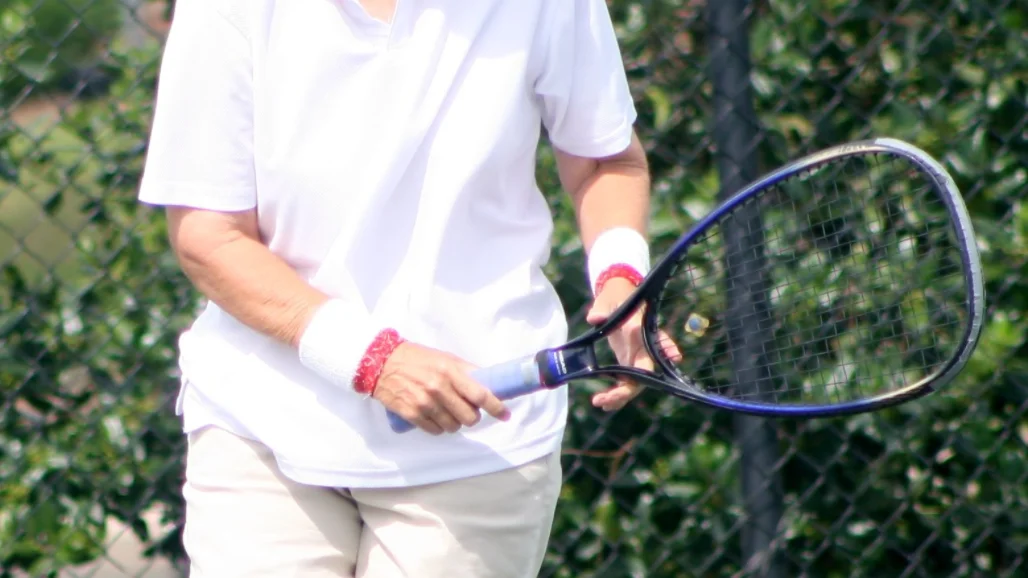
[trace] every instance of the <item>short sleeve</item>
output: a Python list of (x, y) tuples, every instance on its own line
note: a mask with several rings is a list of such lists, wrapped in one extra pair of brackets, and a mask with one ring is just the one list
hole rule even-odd
[(139, 195), (141, 202), (157, 205), (177, 205), (220, 211), (242, 211), (256, 206), (256, 196), (253, 153), (254, 133), (251, 46), (237, 13), (220, 11), (218, 0), (178, 0), (163, 55), (158, 81), (154, 115)]
[(631, 142), (632, 128), (637, 115), (630, 92), (621, 54), (610, 15), (604, 0), (556, 0), (550, 4), (550, 16), (544, 24), (548, 29), (542, 40), (540, 70), (535, 82), (535, 93), (542, 105), (542, 118), (551, 143), (560, 150), (578, 156), (598, 158), (623, 152)]

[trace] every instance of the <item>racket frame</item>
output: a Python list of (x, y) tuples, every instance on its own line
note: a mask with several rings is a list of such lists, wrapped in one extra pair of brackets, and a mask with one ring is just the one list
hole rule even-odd
[[(680, 237), (633, 293), (604, 323), (558, 347), (540, 351), (536, 356), (542, 386), (552, 389), (576, 380), (594, 377), (628, 378), (640, 384), (686, 400), (729, 411), (771, 417), (813, 418), (857, 414), (896, 405), (932, 393), (950, 382), (961, 372), (975, 349), (983, 328), (985, 294), (981, 263), (969, 214), (958, 188), (949, 173), (926, 152), (908, 143), (890, 137), (849, 143), (825, 149), (793, 161), (767, 174), (736, 193), (693, 225), (689, 231)], [(659, 323), (656, 302), (666, 282), (679, 264), (680, 256), (706, 232), (753, 197), (795, 175), (835, 160), (876, 153), (900, 156), (916, 165), (932, 180), (951, 217), (958, 248), (963, 253), (962, 268), (969, 288), (965, 304), (968, 321), (955, 354), (932, 373), (905, 387), (865, 399), (822, 405), (754, 403), (706, 393), (691, 377), (679, 375), (670, 359), (662, 352), (659, 342)], [(644, 347), (658, 369), (653, 371), (619, 365), (600, 366), (594, 344), (619, 329), (640, 307), (645, 307), (642, 328)]]
[[(959, 189), (947, 171), (926, 152), (908, 143), (890, 138), (879, 138), (840, 145), (814, 153), (789, 163), (746, 186), (704, 217), (678, 239), (627, 300), (614, 311), (605, 322), (558, 347), (543, 350), (523, 358), (472, 372), (474, 376), (505, 400), (543, 389), (556, 388), (576, 380), (601, 377), (630, 379), (641, 385), (705, 406), (764, 417), (811, 418), (849, 415), (883, 409), (929, 394), (951, 382), (965, 366), (974, 351), (982, 331), (985, 309), (985, 294), (982, 268), (971, 221)], [(755, 403), (708, 393), (689, 376), (680, 374), (659, 346), (660, 330), (657, 300), (685, 252), (707, 231), (745, 202), (797, 174), (846, 157), (876, 153), (900, 156), (918, 167), (929, 178), (942, 199), (951, 218), (968, 290), (965, 306), (968, 321), (956, 351), (947, 362), (925, 377), (900, 389), (859, 400), (822, 405)], [(645, 307), (642, 323), (643, 344), (656, 369), (652, 371), (619, 365), (600, 365), (594, 345), (620, 328), (641, 307)], [(390, 427), (399, 434), (415, 427), (390, 411), (386, 411)]]

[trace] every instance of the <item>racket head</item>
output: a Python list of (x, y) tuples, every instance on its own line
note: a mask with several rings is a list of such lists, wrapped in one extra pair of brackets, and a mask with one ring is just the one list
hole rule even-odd
[[(965, 367), (982, 331), (985, 297), (981, 266), (973, 228), (959, 189), (943, 167), (918, 147), (893, 139), (876, 139), (830, 148), (786, 165), (737, 193), (693, 227), (655, 268), (640, 290), (646, 309), (643, 325), (644, 342), (658, 372), (633, 372), (636, 379), (674, 395), (723, 409), (768, 416), (816, 417), (873, 411), (919, 397), (946, 385)], [(683, 354), (680, 362), (670, 355), (669, 341)]]

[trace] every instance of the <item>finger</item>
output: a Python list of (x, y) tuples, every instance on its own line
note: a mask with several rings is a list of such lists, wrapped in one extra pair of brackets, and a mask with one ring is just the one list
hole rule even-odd
[[(611, 345), (619, 363), (646, 370), (653, 370), (653, 362), (648, 355), (643, 346), (639, 319), (634, 318), (611, 337)], [(641, 391), (641, 387), (628, 379), (621, 378), (614, 387), (593, 396), (592, 401), (594, 406), (609, 411), (621, 408)]]
[(416, 427), (432, 435), (440, 435), (445, 432), (442, 427), (432, 419), (425, 417), (418, 413), (411, 411), (406, 415), (397, 413), (407, 421)]
[(429, 419), (422, 419), (411, 422), (420, 429), (431, 435), (436, 436), (442, 435), (446, 431), (434, 421)]
[(641, 344), (631, 352), (631, 365), (636, 368), (647, 371), (653, 371), (654, 367), (654, 362), (645, 348)]
[(456, 371), (454, 377), (454, 385), (456, 390), (466, 401), (476, 408), (480, 408), (496, 419), (506, 421), (510, 419), (510, 412), (506, 405), (487, 388), (473, 379), (466, 372)]
[[(641, 319), (633, 317), (611, 337), (610, 344), (620, 364), (636, 367), (640, 361), (649, 359), (644, 346), (641, 327)], [(651, 365), (646, 369), (653, 369)]]
[[(654, 364), (642, 344), (641, 331), (641, 318), (633, 318), (619, 333), (622, 346), (617, 349), (621, 351), (615, 351), (620, 363), (644, 370), (653, 371)], [(622, 408), (642, 391), (642, 387), (631, 380), (622, 378), (618, 380), (617, 385), (610, 389), (595, 395), (592, 401), (594, 406), (610, 411)]]
[(445, 369), (422, 379), (418, 387), (410, 391), (411, 404), (417, 413), (416, 417), (423, 420), (432, 422), (444, 431), (452, 433), (460, 429), (463, 420), (474, 420), (476, 411), (466, 403), (456, 392), (444, 373)]
[(637, 352), (644, 349), (642, 340), (640, 327), (636, 320), (631, 319), (615, 332), (610, 335), (608, 339), (609, 344), (618, 362), (623, 365), (633, 365)]
[(664, 331), (660, 331), (658, 334), (658, 343), (664, 355), (673, 362), (677, 363), (682, 361), (683, 357), (680, 350), (669, 334)]
[(452, 433), (459, 430), (461, 426), (472, 426), (480, 422), (480, 414), (478, 408), (470, 403), (461, 393), (456, 383), (452, 379), (433, 389), (432, 394), (437, 403), (431, 417), (446, 431)]
[(629, 402), (641, 393), (642, 387), (634, 383), (626, 381), (620, 381), (617, 385), (603, 392), (598, 393), (593, 396), (592, 402), (595, 407), (599, 407), (605, 411), (612, 411), (623, 408)]
[(597, 325), (607, 320), (614, 309), (608, 304), (604, 302), (595, 302), (586, 314), (586, 322), (592, 325)]
[(452, 433), (460, 428), (459, 424), (453, 425), (456, 423), (451, 419), (447, 420), (444, 413), (433, 412), (432, 410), (420, 410), (416, 409), (405, 412), (395, 412), (399, 415), (418, 428), (432, 435), (437, 436), (448, 432)]
[(411, 388), (402, 390), (398, 393), (384, 387), (380, 387), (375, 390), (373, 397), (390, 409), (397, 415), (414, 426), (432, 435), (440, 435), (444, 431), (436, 421), (430, 417), (431, 409), (433, 405), (431, 398), (426, 392)]
[(449, 433), (456, 433), (461, 429), (462, 425), (449, 411), (444, 408), (439, 408), (431, 414), (430, 419), (443, 431)]
[[(432, 391), (426, 387), (417, 398), (405, 418), (416, 426), (433, 435), (440, 435), (445, 432), (453, 430), (454, 419), (450, 418), (448, 413), (440, 409)], [(401, 412), (401, 417), (405, 414)]]
[(458, 394), (462, 396), (475, 410), (476, 423), (481, 417), (478, 409), (480, 408), (501, 421), (506, 421), (510, 419), (510, 412), (503, 402), (489, 389), (471, 377), (471, 372), (478, 368), (458, 357), (453, 357), (457, 369), (450, 372), (453, 385)]

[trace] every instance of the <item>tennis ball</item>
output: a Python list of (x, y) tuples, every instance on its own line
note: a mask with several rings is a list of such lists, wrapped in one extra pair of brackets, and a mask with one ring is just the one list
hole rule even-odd
[(685, 331), (695, 335), (698, 337), (702, 337), (705, 333), (710, 323), (708, 319), (695, 313), (691, 313), (687, 321), (685, 327)]

